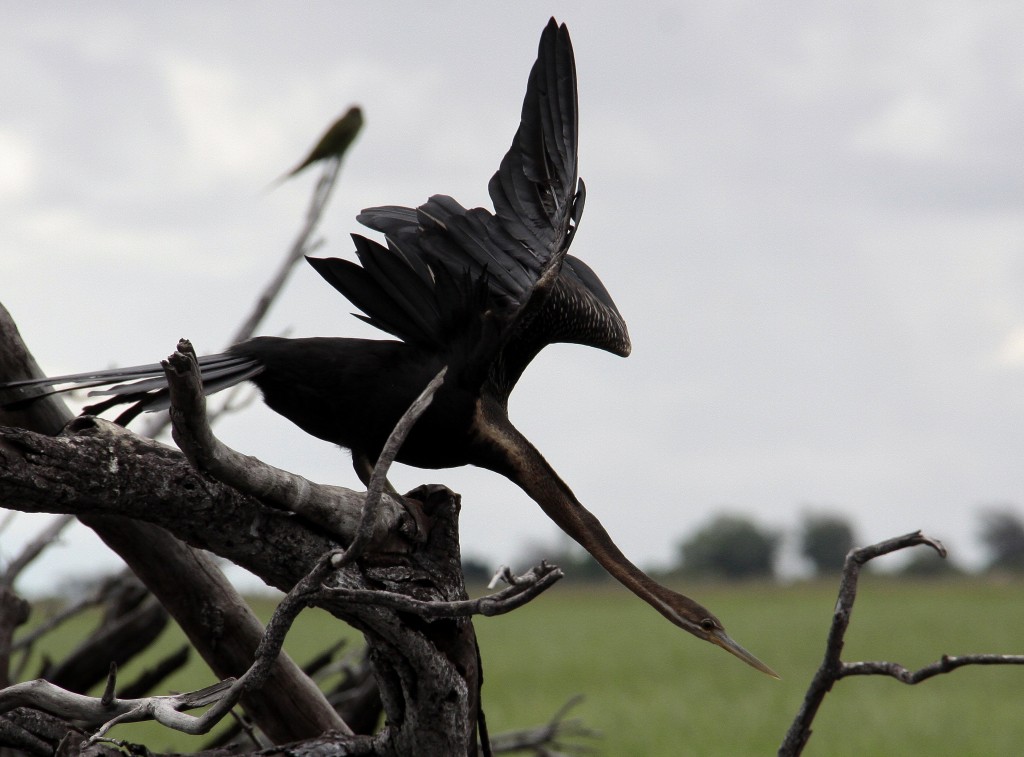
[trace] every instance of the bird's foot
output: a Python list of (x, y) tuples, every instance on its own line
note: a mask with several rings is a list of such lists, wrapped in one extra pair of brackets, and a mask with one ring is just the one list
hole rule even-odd
[(416, 532), (415, 540), (421, 543), (426, 541), (434, 522), (433, 513), (439, 505), (447, 501), (452, 495), (451, 491), (445, 486), (436, 484), (425, 484), (412, 489), (404, 495), (393, 494), (406, 510), (415, 526)]

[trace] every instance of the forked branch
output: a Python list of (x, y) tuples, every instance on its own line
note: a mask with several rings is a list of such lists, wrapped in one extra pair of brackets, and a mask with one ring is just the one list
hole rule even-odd
[(902, 549), (918, 545), (928, 545), (942, 557), (946, 557), (946, 550), (940, 542), (918, 531), (862, 548), (851, 550), (846, 558), (841, 578), (839, 594), (827, 640), (825, 655), (807, 690), (803, 703), (788, 731), (778, 752), (781, 757), (789, 757), (801, 754), (811, 735), (811, 725), (828, 691), (842, 678), (857, 675), (886, 675), (907, 684), (913, 685), (938, 675), (969, 665), (1024, 665), (1024, 655), (981, 654), (957, 656), (944, 655), (940, 660), (913, 672), (898, 663), (881, 661), (863, 662), (843, 662), (840, 657), (851, 616), (861, 567), (872, 559)]

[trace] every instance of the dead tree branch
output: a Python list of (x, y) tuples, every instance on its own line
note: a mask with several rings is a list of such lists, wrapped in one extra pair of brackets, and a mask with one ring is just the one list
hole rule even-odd
[[(173, 423), (173, 436), (180, 449), (194, 466), (234, 489), (248, 494), (283, 511), (297, 514), (326, 529), (348, 545), (355, 539), (361, 526), (364, 507), (364, 495), (340, 487), (321, 485), (233, 450), (216, 438), (208, 422), (201, 378), (192, 344), (183, 339), (164, 363), (172, 403), (170, 415)], [(382, 544), (394, 533), (416, 538), (416, 524), (401, 504), (389, 497), (374, 512), (375, 518), (364, 527), (369, 529), (373, 543)], [(392, 539), (388, 546), (393, 549), (400, 548), (400, 542)]]
[(842, 678), (855, 675), (886, 675), (911, 685), (967, 665), (1024, 664), (1024, 655), (975, 654), (952, 657), (945, 655), (938, 661), (913, 672), (898, 663), (878, 661), (844, 663), (840, 657), (852, 613), (861, 567), (871, 560), (898, 550), (918, 545), (928, 545), (944, 558), (947, 552), (941, 543), (925, 536), (919, 531), (850, 551), (846, 558), (840, 583), (839, 594), (827, 640), (824, 658), (809, 686), (803, 702), (778, 751), (779, 757), (789, 757), (801, 754), (812, 733), (811, 725), (828, 691)]
[(251, 337), (281, 290), (295, 264), (305, 256), (313, 252), (321, 243), (310, 241), (326, 208), (340, 172), (344, 152), (324, 162), (324, 169), (314, 188), (304, 222), (276, 272), (258, 298), (252, 311), (233, 336), (231, 343), (237, 343)]
[(578, 719), (566, 719), (567, 714), (583, 700), (582, 694), (569, 699), (553, 716), (547, 724), (536, 728), (518, 730), (497, 735), (492, 738), (492, 749), (494, 754), (505, 754), (519, 752), (532, 752), (540, 757), (559, 757), (572, 754), (591, 754), (597, 751), (588, 745), (574, 742), (583, 739), (599, 739), (601, 734), (587, 727)]
[[(402, 416), (389, 436), (375, 465), (367, 487), (367, 491), (356, 532), (344, 555), (339, 558), (337, 567), (353, 562), (361, 556), (367, 545), (380, 542), (380, 538), (378, 534), (380, 518), (378, 514), (384, 496), (385, 488), (389, 488), (387, 474), (401, 446), (412, 427), (431, 403), (435, 393), (444, 380), (448, 368), (445, 367), (431, 380)], [(419, 531), (419, 522), (414, 518)]]
[[(529, 602), (565, 575), (559, 568), (543, 562), (517, 578), (514, 584), (499, 592), (474, 599), (446, 602), (426, 602), (387, 592), (348, 588), (338, 585), (324, 587), (338, 599), (355, 604), (369, 604), (417, 614), (423, 617), (437, 618), (446, 617), (469, 617), (474, 615), (493, 616), (507, 613)], [(339, 567), (344, 563), (337, 559), (334, 564)]]
[[(51, 394), (16, 412), (0, 408), (0, 423), (22, 426), (11, 435), (38, 442), (43, 455), (35, 456), (26, 448), (14, 453), (9, 439), (0, 439), (0, 477), (12, 477), (0, 486), (0, 503), (26, 511), (72, 513), (92, 528), (130, 567), (167, 608), (202, 657), (219, 677), (238, 676), (247, 668), (263, 631), (260, 623), (211, 558), (191, 548), (154, 523), (135, 517), (151, 508), (163, 510), (162, 523), (193, 521), (198, 532), (206, 514), (220, 512), (219, 505), (234, 495), (229, 491), (209, 491), (208, 483), (181, 458), (177, 472), (172, 466), (161, 471), (167, 476), (154, 488), (147, 487), (148, 466), (171, 450), (154, 442), (147, 452), (130, 444), (108, 443), (96, 438), (79, 447), (84, 440), (72, 430), (55, 439), (73, 416), (59, 397)], [(285, 654), (275, 675), (276, 690), (248, 693), (243, 703), (263, 732), (278, 744), (318, 734), (337, 725), (338, 716), (321, 693)], [(9, 314), (0, 304), (0, 382), (43, 376)], [(205, 506), (184, 520), (178, 506), (185, 491), (197, 495), (197, 502), (209, 495)], [(263, 507), (256, 507), (242, 523), (264, 523)], [(108, 507), (89, 501), (92, 495), (102, 495)], [(322, 539), (313, 554), (321, 554), (329, 545)], [(217, 528), (229, 534), (233, 525), (221, 522)], [(82, 420), (83, 428), (94, 428), (90, 421)], [(52, 507), (40, 503), (52, 497)], [(90, 474), (99, 475), (101, 481), (90, 480)], [(131, 435), (116, 436), (124, 443)], [(285, 590), (294, 583), (285, 578)]]
[(30, 707), (91, 726), (102, 725), (93, 738), (102, 737), (114, 724), (154, 720), (173, 729), (189, 733), (203, 733), (196, 729), (204, 716), (198, 718), (184, 714), (182, 710), (199, 708), (220, 701), (223, 694), (234, 682), (221, 682), (197, 691), (184, 694), (136, 699), (119, 699), (115, 697), (92, 697), (68, 691), (44, 680), (37, 679), (8, 687), (0, 692), (0, 713), (5, 713), (19, 707)]
[[(246, 691), (257, 690), (265, 684), (280, 653), (285, 636), (296, 616), (310, 602), (310, 595), (318, 591), (331, 563), (329, 556), (318, 562), (310, 574), (297, 583), (277, 608), (256, 650), (253, 662), (239, 679), (231, 678), (198, 691), (180, 695), (147, 697), (139, 699), (119, 699), (114, 695), (116, 667), (112, 665), (105, 693), (101, 698), (83, 696), (48, 681), (38, 680), (15, 685), (0, 691), (0, 713), (22, 706), (28, 706), (84, 723), (88, 727), (98, 727), (91, 740), (102, 738), (110, 728), (119, 723), (154, 720), (170, 728), (189, 734), (205, 734), (225, 716)], [(184, 714), (180, 710), (202, 707), (212, 705), (206, 712), (197, 717)], [(351, 735), (351, 731), (339, 721), (341, 732)]]
[(982, 654), (970, 654), (957, 656), (943, 655), (939, 660), (914, 671), (912, 671), (897, 663), (880, 661), (843, 663), (841, 677), (860, 675), (886, 675), (908, 685), (914, 685), (938, 675), (944, 674), (968, 665), (1024, 665), (1024, 655)]

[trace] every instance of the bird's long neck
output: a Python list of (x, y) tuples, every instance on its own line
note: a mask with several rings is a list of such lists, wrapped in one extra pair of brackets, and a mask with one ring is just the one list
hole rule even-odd
[(677, 622), (677, 614), (659, 594), (667, 591), (631, 562), (616, 545), (599, 520), (579, 502), (571, 490), (540, 453), (510, 422), (499, 407), (486, 407), (484, 400), (477, 414), (477, 430), (481, 442), (494, 453), (494, 457), (477, 464), (503, 474), (522, 488), (564, 532), (586, 549), (616, 580), (671, 620)]

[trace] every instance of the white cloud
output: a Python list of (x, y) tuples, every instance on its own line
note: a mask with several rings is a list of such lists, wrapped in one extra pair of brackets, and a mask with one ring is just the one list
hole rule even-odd
[(944, 105), (923, 94), (915, 94), (888, 104), (859, 127), (853, 135), (853, 145), (855, 150), (867, 153), (874, 153), (902, 160), (925, 160), (943, 157), (950, 145), (952, 132), (951, 115)]
[(0, 201), (11, 201), (30, 192), (34, 184), (34, 172), (36, 164), (34, 152), (28, 140), (14, 130), (0, 128)]
[(1007, 334), (1002, 343), (997, 354), (997, 361), (1001, 364), (1014, 367), (1024, 367), (1024, 323), (1015, 327)]

